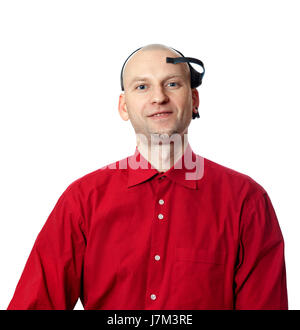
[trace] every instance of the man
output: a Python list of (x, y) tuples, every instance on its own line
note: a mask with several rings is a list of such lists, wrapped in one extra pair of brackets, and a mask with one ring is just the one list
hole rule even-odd
[(182, 55), (173, 49), (157, 43), (140, 48), (130, 56), (122, 71), (122, 86), (124, 90), (119, 99), (119, 112), (122, 119), (130, 121), (136, 133), (137, 143), (135, 153), (131, 156), (88, 174), (70, 184), (59, 199), (36, 240), (8, 309), (73, 309), (79, 296), (85, 309), (288, 309), (283, 237), (272, 204), (265, 190), (250, 177), (215, 163), (194, 153), (187, 139), (188, 129), (192, 119), (197, 117), (199, 102), (198, 90), (192, 87), (191, 67), (186, 63), (167, 62), (166, 57), (177, 58)]

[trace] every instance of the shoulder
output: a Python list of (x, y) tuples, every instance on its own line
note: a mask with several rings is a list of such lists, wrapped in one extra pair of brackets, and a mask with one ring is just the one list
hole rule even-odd
[(268, 222), (277, 226), (277, 220), (274, 208), (269, 195), (262, 185), (248, 175), (222, 165), (207, 159), (205, 159), (206, 170), (206, 174), (211, 186), (209, 192), (213, 197), (215, 202), (217, 199), (225, 200), (227, 205), (232, 207), (237, 210), (242, 220), (248, 219), (252, 224), (255, 221), (262, 226), (262, 224)]
[(246, 198), (253, 195), (262, 195), (266, 194), (266, 192), (262, 185), (250, 176), (247, 174), (225, 166), (215, 162), (209, 159), (205, 158), (205, 163), (204, 178), (213, 186), (217, 186), (222, 189), (229, 192), (233, 193), (238, 194)]
[(121, 165), (126, 163), (129, 157), (126, 158), (116, 161), (86, 174), (76, 179), (69, 184), (64, 191), (63, 195), (68, 196), (72, 196), (76, 195), (81, 198), (87, 196), (91, 194), (95, 191), (104, 191), (111, 185), (115, 186), (116, 184), (120, 186), (127, 183), (127, 167)]

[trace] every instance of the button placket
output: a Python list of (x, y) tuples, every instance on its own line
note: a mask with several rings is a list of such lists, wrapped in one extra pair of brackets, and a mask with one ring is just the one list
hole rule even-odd
[[(161, 206), (165, 204), (165, 203), (164, 199), (160, 198), (158, 201), (158, 204)], [(163, 218), (164, 220), (164, 216), (162, 212), (161, 211), (158, 215), (158, 219), (162, 220)], [(161, 209), (159, 206), (159, 211)]]
[[(165, 202), (162, 198), (158, 200), (158, 204), (162, 206), (163, 204), (164, 206)], [(159, 256), (161, 255), (156, 254), (154, 258), (156, 261), (159, 261), (161, 257)], [(165, 216), (161, 213), (158, 214), (158, 219), (162, 220), (164, 217)], [(162, 178), (164, 177), (160, 177), (160, 179)]]
[(162, 175), (153, 182), (154, 187), (153, 191), (155, 194), (155, 202), (154, 210), (155, 208), (153, 227), (151, 243), (151, 262), (149, 273), (147, 287), (147, 293), (149, 306), (154, 306), (151, 304), (159, 305), (159, 294), (161, 283), (163, 277), (164, 271), (163, 264), (164, 266), (164, 257), (163, 242), (166, 236), (167, 232), (167, 227), (168, 223), (166, 222), (167, 218), (166, 209), (166, 198), (165, 200), (166, 191), (168, 190), (170, 182), (166, 180), (166, 176)]

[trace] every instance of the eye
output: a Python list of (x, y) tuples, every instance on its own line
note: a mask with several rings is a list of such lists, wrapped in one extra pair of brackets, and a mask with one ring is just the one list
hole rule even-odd
[(172, 85), (169, 87), (177, 87), (178, 85), (178, 83), (176, 82), (169, 82), (168, 85)]
[[(146, 86), (145, 84), (140, 84), (142, 85), (139, 85), (135, 88), (139, 90), (144, 90)], [(141, 87), (141, 88), (140, 89), (140, 87)]]

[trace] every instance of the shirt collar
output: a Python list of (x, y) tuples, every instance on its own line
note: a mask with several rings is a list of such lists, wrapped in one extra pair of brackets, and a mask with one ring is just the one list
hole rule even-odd
[(170, 169), (165, 172), (160, 172), (155, 168), (142, 155), (136, 146), (135, 152), (132, 156), (128, 157), (128, 188), (144, 182), (156, 176), (165, 176), (174, 181), (188, 188), (197, 189), (199, 184), (199, 181), (202, 177), (204, 173), (204, 159), (200, 156), (195, 154), (188, 143), (188, 144), (184, 153), (181, 157)]

